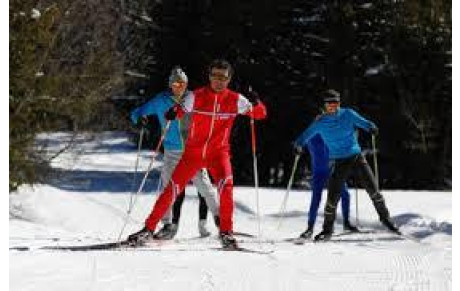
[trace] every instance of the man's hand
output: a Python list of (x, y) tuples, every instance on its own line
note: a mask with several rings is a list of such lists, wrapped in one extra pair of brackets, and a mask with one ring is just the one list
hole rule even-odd
[(167, 111), (166, 111), (164, 115), (166, 120), (170, 121), (176, 119), (177, 113), (174, 106), (172, 107)]
[(256, 91), (250, 90), (249, 89), (247, 96), (248, 101), (254, 106), (259, 102), (260, 102), (260, 96)]
[(134, 125), (138, 128), (146, 127), (149, 121), (147, 116), (143, 116), (139, 118), (138, 117), (137, 123)]

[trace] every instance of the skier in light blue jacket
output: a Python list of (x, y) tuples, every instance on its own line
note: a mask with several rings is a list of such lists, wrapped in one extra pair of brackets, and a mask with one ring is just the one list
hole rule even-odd
[[(158, 117), (162, 130), (166, 127), (167, 121), (164, 114), (173, 106), (182, 102), (186, 96), (191, 92), (187, 90), (188, 79), (186, 73), (179, 67), (174, 67), (171, 72), (168, 83), (169, 89), (158, 94), (145, 104), (133, 110), (130, 116), (132, 122), (135, 124), (139, 122), (145, 122), (147, 116), (154, 115)], [(187, 136), (190, 119), (189, 115), (182, 118), (184, 119), (171, 121), (163, 142), (164, 151), (163, 164), (161, 175), (161, 179), (163, 187), (167, 185), (173, 171), (180, 159), (184, 150), (184, 146)], [(208, 206), (213, 215), (216, 225), (219, 225), (219, 209), (216, 198), (217, 194), (211, 183), (208, 173), (205, 169), (201, 169), (192, 180), (198, 191), (199, 202), (199, 219), (198, 226), (199, 232), (202, 237), (210, 235), (206, 227)], [(163, 226), (154, 236), (159, 239), (172, 239), (177, 233), (181, 207), (185, 195), (178, 195), (177, 199), (170, 210), (168, 210), (162, 220)]]
[(340, 198), (340, 191), (344, 182), (354, 171), (358, 172), (368, 194), (372, 201), (382, 223), (391, 231), (400, 234), (399, 230), (390, 219), (390, 215), (385, 203), (384, 198), (379, 191), (375, 178), (370, 167), (362, 153), (355, 134), (356, 129), (362, 129), (373, 134), (377, 134), (378, 130), (376, 126), (373, 122), (367, 120), (353, 110), (348, 108), (340, 108), (340, 94), (333, 90), (329, 90), (324, 94), (325, 112), (321, 117), (316, 120), (304, 131), (294, 144), (295, 147), (302, 147), (312, 139), (315, 135), (319, 134), (325, 143), (329, 150), (329, 158), (334, 161), (334, 165), (328, 186), (328, 192), (326, 204), (324, 211), (324, 220), (322, 232), (315, 236), (315, 240), (329, 240), (332, 236), (337, 204)]

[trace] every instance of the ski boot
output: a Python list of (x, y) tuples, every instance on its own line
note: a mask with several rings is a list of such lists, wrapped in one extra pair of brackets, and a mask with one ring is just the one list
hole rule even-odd
[(129, 235), (127, 240), (129, 244), (134, 245), (141, 245), (153, 238), (153, 231), (149, 230), (145, 227), (142, 228), (142, 229), (137, 232), (133, 233), (134, 234)]
[(219, 236), (220, 236), (220, 238), (223, 249), (237, 249), (238, 247), (237, 241), (236, 240), (230, 232), (221, 232)]
[(206, 219), (200, 219), (198, 224), (198, 228), (200, 236), (200, 237), (205, 238), (203, 237), (208, 237), (211, 233), (208, 231), (206, 227), (207, 221)]
[(345, 220), (343, 224), (343, 227), (344, 231), (353, 232), (360, 232), (360, 230), (355, 226), (350, 223), (349, 220)]
[(381, 223), (386, 227), (392, 232), (396, 233), (396, 234), (400, 235), (402, 234), (398, 228), (394, 224), (390, 219), (391, 218), (387, 217), (385, 218), (380, 218)]
[(302, 239), (306, 239), (304, 240), (310, 239), (313, 234), (313, 227), (309, 226), (307, 229), (307, 230), (300, 234), (299, 238)]
[(166, 240), (170, 240), (174, 238), (178, 230), (178, 226), (177, 224), (167, 223), (163, 225), (163, 226), (154, 236), (155, 239)]
[(328, 241), (330, 240), (332, 236), (332, 233), (333, 232), (324, 230), (322, 231), (314, 237), (314, 241), (317, 242)]

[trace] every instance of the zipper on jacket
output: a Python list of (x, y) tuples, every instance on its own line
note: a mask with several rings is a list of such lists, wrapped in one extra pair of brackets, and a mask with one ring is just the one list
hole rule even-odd
[(207, 140), (206, 141), (203, 148), (202, 156), (203, 160), (205, 157), (208, 144), (211, 138), (212, 132), (213, 130), (216, 113), (218, 110), (217, 105), (218, 107), (217, 100), (217, 95), (216, 93), (215, 97), (213, 109), (213, 114), (212, 116), (210, 128)]

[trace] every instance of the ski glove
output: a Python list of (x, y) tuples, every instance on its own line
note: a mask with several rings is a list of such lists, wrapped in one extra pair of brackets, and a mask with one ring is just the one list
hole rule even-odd
[(142, 116), (139, 121), (139, 124), (143, 127), (147, 125), (149, 121), (147, 116)]
[(176, 119), (177, 113), (175, 110), (175, 107), (174, 106), (169, 109), (169, 110), (165, 112), (164, 117), (165, 115), (165, 119), (170, 121)]
[(147, 116), (141, 116), (143, 117), (139, 117), (136, 124), (135, 123), (135, 127), (140, 129), (141, 128), (146, 127), (149, 121)]
[(377, 136), (379, 131), (377, 127), (374, 127), (370, 128), (369, 132), (373, 135)]
[(247, 98), (250, 103), (254, 106), (258, 103), (259, 103), (261, 98), (260, 97), (260, 96), (257, 92), (253, 91), (249, 91), (247, 95)]

